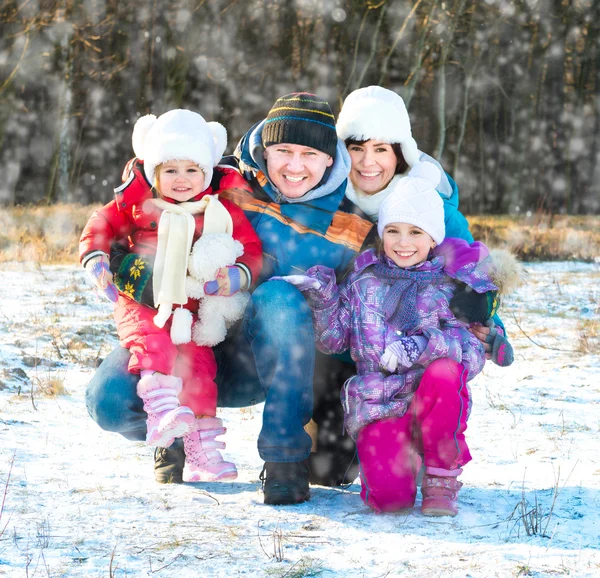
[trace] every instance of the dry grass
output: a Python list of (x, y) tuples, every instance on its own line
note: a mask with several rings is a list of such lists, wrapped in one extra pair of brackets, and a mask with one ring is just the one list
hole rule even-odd
[(86, 206), (70, 204), (45, 206), (21, 206), (0, 208), (0, 262), (17, 261), (31, 261), (43, 264), (62, 264), (78, 262), (78, 244), (82, 229), (92, 213), (99, 205)]
[(471, 231), (475, 239), (482, 241), (489, 246), (508, 249), (522, 261), (546, 261), (569, 260), (594, 261), (600, 259), (600, 216), (556, 216), (537, 214), (530, 217), (498, 216), (468, 216)]
[[(530, 217), (496, 216), (472, 216), (468, 218), (474, 238), (482, 241), (489, 246), (509, 249), (523, 261), (556, 260), (574, 260), (593, 261), (600, 258), (600, 216), (553, 216), (537, 214)], [(45, 206), (21, 206), (0, 208), (0, 262), (15, 261), (31, 261), (43, 264), (55, 264), (76, 263), (78, 259), (78, 243), (81, 232), (88, 218), (99, 205), (62, 205)]]
[(600, 321), (597, 319), (582, 319), (579, 323), (579, 341), (577, 345), (578, 351), (583, 354), (600, 354)]

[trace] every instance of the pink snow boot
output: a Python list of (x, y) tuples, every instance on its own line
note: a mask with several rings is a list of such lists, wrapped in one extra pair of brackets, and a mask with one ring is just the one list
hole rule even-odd
[(461, 474), (463, 469), (451, 470), (444, 470), (440, 468), (427, 468), (421, 485), (422, 499), (422, 513), (426, 516), (455, 516), (458, 512), (458, 493), (463, 484), (457, 480), (457, 476)]
[(235, 464), (223, 460), (218, 449), (225, 449), (225, 442), (215, 440), (216, 437), (226, 433), (226, 428), (223, 427), (221, 419), (214, 417), (196, 419), (195, 430), (184, 436), (183, 440), (186, 459), (183, 474), (183, 482), (210, 482), (237, 478), (237, 470)]
[(186, 406), (180, 406), (178, 396), (182, 388), (182, 380), (176, 377), (157, 373), (143, 375), (137, 385), (137, 394), (144, 402), (143, 407), (147, 414), (147, 432), (146, 441), (147, 445), (161, 447), (169, 447), (176, 437), (180, 437), (192, 431), (195, 420), (195, 416), (192, 410)]

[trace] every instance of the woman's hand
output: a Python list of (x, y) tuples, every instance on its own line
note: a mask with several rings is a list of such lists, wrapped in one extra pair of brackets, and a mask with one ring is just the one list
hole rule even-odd
[(491, 359), (494, 363), (502, 367), (506, 367), (512, 364), (514, 360), (514, 352), (512, 347), (501, 328), (497, 326), (489, 319), (486, 326), (474, 325), (469, 328), (469, 331), (483, 343), (487, 359)]
[(473, 325), (469, 327), (469, 331), (483, 343), (486, 354), (491, 352), (491, 344), (486, 341), (490, 333), (490, 327), (482, 325)]

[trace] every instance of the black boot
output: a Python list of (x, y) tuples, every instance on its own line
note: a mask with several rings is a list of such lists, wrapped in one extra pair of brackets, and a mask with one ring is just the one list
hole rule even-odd
[(304, 460), (300, 462), (266, 462), (259, 477), (263, 483), (264, 499), (264, 504), (279, 505), (286, 505), (302, 503), (310, 499), (309, 482), (309, 469), (308, 460)]
[(155, 478), (157, 482), (162, 484), (175, 483), (182, 483), (182, 477), (185, 460), (185, 455), (182, 440), (178, 438), (169, 448), (164, 448), (156, 447), (154, 455), (154, 466)]
[(317, 352), (314, 381), (314, 406), (312, 418), (318, 427), (317, 434), (317, 451), (310, 454), (310, 483), (327, 486), (338, 486), (352, 483), (358, 477), (358, 462), (355, 457), (356, 449), (354, 441), (344, 431), (344, 412), (340, 399), (340, 388), (346, 380), (356, 374), (356, 368), (354, 364), (349, 364), (333, 357)]

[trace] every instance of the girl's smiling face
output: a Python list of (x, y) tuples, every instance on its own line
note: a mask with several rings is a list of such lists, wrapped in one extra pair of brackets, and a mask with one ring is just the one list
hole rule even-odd
[(431, 249), (435, 247), (435, 243), (430, 235), (417, 226), (406, 223), (390, 223), (384, 228), (383, 235), (383, 246), (385, 254), (398, 266), (404, 268), (418, 264), (426, 260)]
[(186, 160), (173, 160), (161, 164), (157, 169), (157, 176), (158, 190), (161, 196), (180, 202), (184, 202), (194, 198), (200, 194), (205, 188), (205, 176), (203, 171), (196, 163)]

